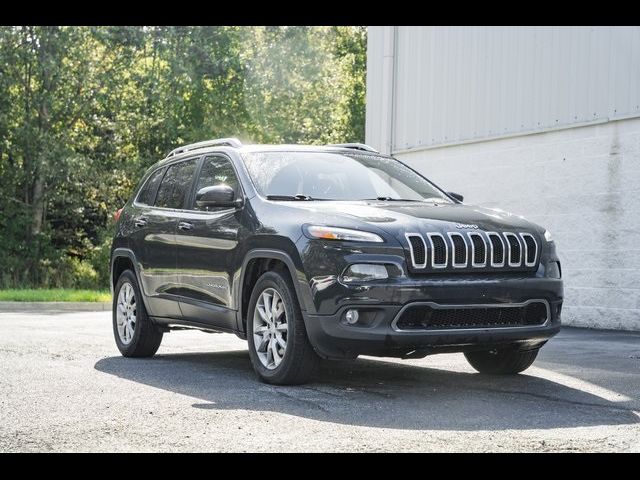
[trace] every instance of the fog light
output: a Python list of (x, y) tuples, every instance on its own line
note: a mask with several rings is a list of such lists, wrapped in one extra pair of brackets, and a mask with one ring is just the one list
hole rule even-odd
[(385, 265), (377, 264), (353, 264), (345, 270), (342, 276), (342, 280), (347, 283), (352, 282), (378, 280), (388, 278), (388, 273)]
[(558, 279), (561, 278), (561, 270), (559, 262), (550, 262), (547, 264), (546, 275), (549, 278), (554, 278)]
[(345, 320), (346, 320), (348, 324), (352, 325), (358, 322), (359, 315), (358, 311), (354, 309), (351, 309), (346, 312), (345, 316)]

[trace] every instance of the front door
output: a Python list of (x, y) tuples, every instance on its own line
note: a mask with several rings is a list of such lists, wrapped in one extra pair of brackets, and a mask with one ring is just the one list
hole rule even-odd
[(235, 308), (233, 304), (231, 287), (238, 250), (238, 239), (243, 209), (232, 207), (198, 207), (195, 203), (195, 193), (202, 188), (222, 184), (226, 184), (233, 188), (237, 199), (242, 197), (242, 191), (232, 164), (227, 157), (214, 155), (206, 157), (203, 161), (191, 196), (189, 208), (181, 215), (176, 232), (177, 259), (180, 276), (180, 307), (184, 318), (191, 321), (231, 330), (236, 329)]

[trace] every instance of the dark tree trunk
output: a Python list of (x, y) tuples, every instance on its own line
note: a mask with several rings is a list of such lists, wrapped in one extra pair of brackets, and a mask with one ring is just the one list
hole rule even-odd
[(32, 212), (31, 229), (32, 235), (39, 234), (42, 230), (44, 215), (45, 194), (44, 187), (44, 175), (37, 173), (34, 183), (32, 198), (32, 204), (33, 208)]

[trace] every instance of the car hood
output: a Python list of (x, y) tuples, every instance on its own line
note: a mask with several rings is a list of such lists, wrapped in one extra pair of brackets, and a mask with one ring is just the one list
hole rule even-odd
[(334, 201), (291, 202), (290, 206), (308, 211), (313, 221), (319, 221), (326, 225), (341, 226), (357, 225), (361, 228), (365, 228), (367, 224), (383, 230), (399, 238), (408, 232), (451, 231), (468, 228), (486, 231), (515, 231), (541, 234), (541, 228), (520, 216), (498, 209), (462, 204), (436, 204), (417, 202), (364, 201), (356, 202)]

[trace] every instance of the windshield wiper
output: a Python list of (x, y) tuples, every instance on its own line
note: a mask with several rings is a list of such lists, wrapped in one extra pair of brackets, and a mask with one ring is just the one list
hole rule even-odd
[(383, 196), (381, 196), (374, 199), (373, 198), (369, 199), (363, 199), (366, 201), (371, 201), (375, 200), (382, 201), (395, 201), (416, 202), (423, 202), (423, 200), (409, 199), (396, 198)]
[(295, 195), (268, 195), (265, 197), (269, 200), (284, 201), (306, 201), (317, 200), (319, 199), (314, 199), (310, 196), (302, 194), (297, 194)]
[(362, 199), (365, 201), (372, 201), (376, 200), (381, 201), (406, 202), (410, 202), (429, 203), (437, 205), (440, 203), (451, 203), (447, 201), (439, 198), (433, 197), (428, 198), (420, 200), (416, 199), (405, 199), (381, 196), (374, 199)]

